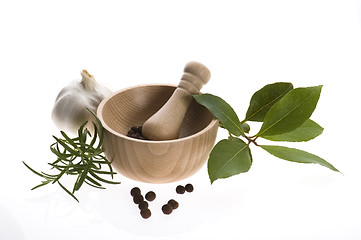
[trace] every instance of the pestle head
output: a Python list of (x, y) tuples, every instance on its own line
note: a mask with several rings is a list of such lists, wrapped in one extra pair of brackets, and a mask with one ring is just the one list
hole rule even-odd
[(211, 74), (207, 67), (200, 63), (196, 62), (190, 62), (185, 65), (184, 72), (176, 90), (174, 92), (168, 101), (152, 116), (143, 124), (142, 135), (151, 140), (169, 140), (178, 138), (181, 126), (186, 112), (193, 99), (193, 95), (198, 93), (204, 84), (205, 84), (209, 81)]

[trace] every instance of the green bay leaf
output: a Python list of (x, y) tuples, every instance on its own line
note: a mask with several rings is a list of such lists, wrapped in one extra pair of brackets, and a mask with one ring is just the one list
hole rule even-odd
[(298, 142), (302, 142), (311, 140), (322, 134), (323, 130), (323, 128), (315, 122), (310, 119), (308, 119), (298, 128), (293, 131), (286, 133), (277, 135), (265, 136), (261, 136), (264, 138), (273, 141), (279, 141)]
[(251, 121), (255, 121), (262, 122), (264, 119), (267, 113), (273, 105), (283, 97), (288, 92), (293, 89), (292, 83), (282, 82), (276, 82), (278, 83), (269, 84), (265, 86), (261, 89), (254, 93), (250, 101), (250, 104), (246, 114), (246, 118), (241, 122)]
[(226, 101), (219, 97), (211, 94), (200, 94), (196, 95), (192, 95), (198, 103), (206, 107), (213, 115), (213, 116), (217, 118), (223, 127), (236, 136), (241, 136), (244, 132), (242, 126), (237, 115), (233, 109)]
[(300, 163), (314, 163), (319, 164), (330, 169), (334, 171), (338, 171), (339, 172), (333, 165), (329, 163), (325, 160), (315, 155), (302, 150), (291, 148), (280, 146), (264, 145), (260, 145), (260, 147), (276, 157), (289, 161)]
[(252, 164), (252, 158), (251, 153), (249, 147), (245, 142), (240, 139), (236, 138), (235, 140), (225, 139), (222, 140), (217, 143), (212, 150), (208, 162), (208, 173), (212, 184), (216, 180), (222, 178), (226, 178), (243, 172), (247, 172), (250, 168)]
[(298, 88), (294, 89), (289, 92), (280, 100), (271, 107), (266, 116), (260, 130), (256, 135), (261, 137), (266, 136), (277, 135), (293, 131), (302, 125), (308, 119), (309, 119), (315, 109), (321, 93), (322, 85), (319, 86), (302, 88)]

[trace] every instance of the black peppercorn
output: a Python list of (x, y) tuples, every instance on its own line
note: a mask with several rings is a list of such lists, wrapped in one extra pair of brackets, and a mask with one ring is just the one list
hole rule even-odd
[(145, 219), (149, 218), (151, 215), (151, 211), (147, 208), (143, 209), (140, 211), (141, 216)]
[(146, 200), (151, 201), (152, 201), (156, 198), (156, 194), (152, 191), (149, 191), (145, 196)]
[(148, 202), (147, 202), (143, 200), (143, 201), (140, 202), (138, 206), (139, 209), (142, 210), (148, 208)]
[(142, 126), (132, 126), (130, 130), (128, 131), (127, 136), (130, 137), (143, 140), (149, 140), (143, 136), (142, 133)]
[(176, 192), (179, 194), (184, 194), (185, 193), (185, 189), (184, 186), (178, 185), (176, 188)]
[(138, 126), (137, 129), (137, 130), (141, 135), (142, 133), (142, 126)]
[(127, 134), (127, 136), (131, 137), (131, 136), (135, 134), (136, 133), (132, 130), (129, 130)]
[(138, 187), (134, 187), (133, 190), (132, 188), (130, 193), (132, 197), (133, 195), (133, 198), (136, 194), (137, 195), (141, 194), (141, 192), (139, 188)]
[(134, 195), (133, 198), (133, 202), (136, 204), (138, 204), (144, 200), (143, 196), (140, 194), (136, 194), (138, 195)]
[(170, 204), (166, 204), (162, 206), (162, 209), (163, 213), (168, 215), (171, 214), (173, 209), (171, 205)]
[(173, 210), (178, 208), (179, 204), (176, 200), (172, 199), (168, 201), (168, 203), (172, 208)]
[(185, 186), (185, 190), (188, 192), (193, 192), (194, 189), (192, 184), (188, 184), (186, 185)]

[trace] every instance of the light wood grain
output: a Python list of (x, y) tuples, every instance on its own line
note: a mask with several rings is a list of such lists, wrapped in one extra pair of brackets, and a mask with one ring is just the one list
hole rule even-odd
[(161, 141), (140, 140), (128, 137), (126, 135), (130, 128), (135, 125), (141, 125), (167, 102), (175, 90), (177, 86), (167, 85), (144, 85), (125, 89), (115, 93), (103, 101), (98, 108), (97, 114), (105, 129), (105, 133), (103, 147), (107, 158), (109, 159), (116, 170), (123, 175), (134, 180), (151, 183), (164, 183), (176, 181), (189, 177), (199, 170), (207, 160), (210, 152), (214, 145), (218, 128), (218, 121), (212, 116), (208, 110), (193, 100), (190, 105), (185, 115), (178, 139)]
[(209, 81), (211, 74), (209, 70), (203, 64), (196, 62), (188, 62), (184, 68), (184, 72), (179, 83), (177, 88), (167, 102), (153, 115), (143, 124), (143, 135), (147, 138), (153, 140), (169, 140), (178, 138), (184, 117), (187, 111), (189, 106), (193, 99), (193, 95), (198, 93), (203, 85)]

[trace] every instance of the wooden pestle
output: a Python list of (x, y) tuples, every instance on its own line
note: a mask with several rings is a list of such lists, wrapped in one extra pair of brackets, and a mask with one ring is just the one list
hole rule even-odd
[(193, 95), (198, 93), (202, 86), (209, 81), (211, 74), (209, 70), (203, 64), (196, 62), (188, 62), (184, 69), (184, 73), (176, 89), (168, 101), (163, 106), (163, 107), (152, 116), (143, 124), (142, 131), (142, 135), (151, 140), (169, 140), (178, 138), (181, 126), (186, 112), (193, 98)]

